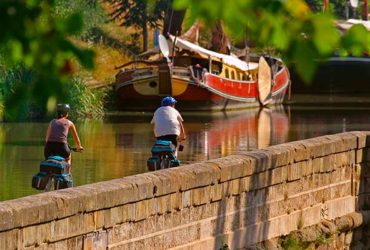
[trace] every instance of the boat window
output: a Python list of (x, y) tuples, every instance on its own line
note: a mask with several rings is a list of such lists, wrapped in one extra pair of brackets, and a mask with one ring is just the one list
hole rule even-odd
[(225, 77), (228, 78), (229, 78), (229, 70), (227, 67), (225, 70)]
[(231, 79), (235, 79), (235, 73), (232, 69), (231, 74)]

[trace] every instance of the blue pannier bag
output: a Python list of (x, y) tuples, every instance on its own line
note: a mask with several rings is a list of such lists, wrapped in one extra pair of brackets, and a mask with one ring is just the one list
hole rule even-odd
[(155, 155), (172, 154), (174, 154), (176, 149), (174, 145), (173, 145), (171, 141), (161, 140), (156, 140), (154, 145), (153, 146), (151, 150), (151, 152), (154, 156)]
[(59, 156), (49, 156), (47, 160), (41, 161), (40, 166), (40, 171), (44, 171), (48, 173), (59, 174), (66, 174), (70, 171), (69, 170), (70, 165), (66, 162), (64, 158)]

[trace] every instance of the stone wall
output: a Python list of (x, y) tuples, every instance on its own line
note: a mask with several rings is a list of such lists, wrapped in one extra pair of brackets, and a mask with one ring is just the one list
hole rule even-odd
[(332, 220), (363, 209), (367, 209), (369, 205), (369, 171), (366, 164), (369, 159), (370, 132), (348, 132), (273, 146), (262, 150), (250, 151), (222, 158), (160, 171), (147, 173), (79, 187), (25, 197), (0, 203), (0, 249), (170, 249), (218, 249), (226, 245), (233, 250), (287, 234), (293, 231), (317, 224), (323, 220)]

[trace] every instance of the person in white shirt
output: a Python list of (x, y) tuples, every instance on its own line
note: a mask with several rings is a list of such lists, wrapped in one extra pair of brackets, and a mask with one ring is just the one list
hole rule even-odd
[(161, 102), (161, 106), (155, 111), (152, 119), (150, 124), (154, 124), (154, 133), (156, 138), (162, 140), (166, 140), (170, 141), (177, 147), (178, 141), (186, 140), (185, 130), (183, 124), (183, 119), (180, 114), (175, 108), (175, 104), (178, 102), (172, 97), (168, 96), (163, 98)]

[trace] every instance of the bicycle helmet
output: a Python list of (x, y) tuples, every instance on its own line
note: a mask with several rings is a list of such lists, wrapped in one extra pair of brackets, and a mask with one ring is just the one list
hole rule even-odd
[(68, 104), (57, 104), (57, 111), (58, 115), (66, 115), (70, 110), (70, 105)]
[(178, 102), (172, 97), (170, 96), (166, 96), (168, 97), (164, 97), (161, 102), (161, 106), (170, 106), (175, 104), (176, 103)]

